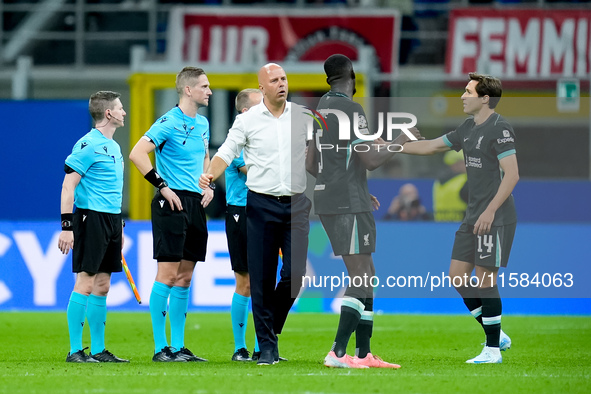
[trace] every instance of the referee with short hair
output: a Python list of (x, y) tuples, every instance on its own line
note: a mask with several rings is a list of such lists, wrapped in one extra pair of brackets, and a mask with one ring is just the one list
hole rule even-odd
[[(74, 145), (72, 152), (65, 160), (65, 176), (62, 187), (61, 200), (61, 210), (62, 230), (59, 236), (58, 247), (65, 255), (73, 249), (72, 271), (76, 273), (75, 285), (67, 307), (67, 316), (70, 341), (70, 350), (65, 362), (85, 363), (108, 362), (129, 362), (115, 356), (105, 348), (106, 301), (110, 286), (111, 273), (122, 271), (121, 253), (123, 238), (121, 212), (124, 164), (120, 146), (113, 139), (116, 129), (123, 126), (126, 113), (121, 102), (119, 93), (108, 91), (99, 91), (91, 96), (89, 102), (89, 111), (96, 125)], [(82, 346), (82, 337), (85, 318), (89, 321), (91, 337), (91, 353), (86, 355)]]
[[(211, 90), (207, 76), (201, 68), (185, 67), (176, 76), (176, 89), (179, 96), (179, 104), (159, 118), (138, 142), (130, 153), (130, 159), (146, 179), (158, 189), (151, 203), (154, 257), (158, 263), (157, 273), (150, 297), (150, 308), (155, 346), (153, 362), (166, 362), (208, 361), (195, 355), (184, 345), (185, 325), (189, 302), (190, 285), (196, 262), (205, 260), (208, 234), (204, 209), (213, 198), (213, 189), (197, 187), (198, 178), (209, 163), (209, 121), (197, 113), (198, 108), (208, 106)], [(171, 346), (167, 341), (165, 327), (168, 314), (171, 328)], [(152, 165), (149, 154), (155, 150), (157, 172)]]
[[(252, 107), (248, 112), (237, 116), (226, 140), (212, 160), (210, 167), (199, 179), (200, 186), (205, 187), (222, 174), (225, 169), (244, 148), (244, 157), (248, 173), (247, 218), (248, 258), (255, 327), (261, 353), (257, 362), (260, 366), (274, 364), (280, 360), (277, 345), (277, 336), (281, 332), (289, 311), (300, 289), (302, 278), (305, 274), (308, 242), (310, 201), (303, 193), (306, 187), (305, 158), (307, 123), (297, 121), (301, 111), (299, 107), (287, 101), (288, 85), (286, 74), (281, 66), (271, 63), (261, 67), (258, 75), (259, 87), (263, 94), (263, 103)], [(280, 282), (276, 283), (279, 249), (283, 250), (283, 263)]]

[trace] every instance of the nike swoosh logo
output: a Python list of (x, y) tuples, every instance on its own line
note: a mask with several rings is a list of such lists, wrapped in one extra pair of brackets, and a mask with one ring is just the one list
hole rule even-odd
[(480, 255), (479, 257), (480, 259), (484, 259), (492, 255), (489, 255), (491, 254), (487, 255), (484, 255), (486, 256)]

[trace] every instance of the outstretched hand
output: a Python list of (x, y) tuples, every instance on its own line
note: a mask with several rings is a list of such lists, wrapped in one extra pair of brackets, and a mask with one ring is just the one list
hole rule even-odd
[(426, 138), (422, 136), (418, 128), (414, 127), (413, 127), (408, 130), (418, 139), (416, 140), (423, 140)]

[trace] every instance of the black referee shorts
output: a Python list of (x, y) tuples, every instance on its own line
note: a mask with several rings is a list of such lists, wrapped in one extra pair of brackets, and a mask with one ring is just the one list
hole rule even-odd
[(94, 274), (101, 272), (107, 273), (118, 272), (122, 271), (121, 253), (122, 245), (122, 225), (121, 214), (113, 214), (78, 208), (74, 213), (73, 220), (74, 242), (72, 265), (72, 271), (76, 273), (83, 272)]
[(202, 195), (196, 192), (173, 190), (180, 199), (183, 207), (182, 211), (172, 210), (167, 200), (158, 191), (153, 199), (151, 204), (153, 244), (153, 257), (159, 262), (179, 262), (184, 259), (192, 262), (205, 261), (208, 235), (205, 212), (201, 203)]
[(226, 228), (226, 234), (232, 270), (236, 272), (248, 272), (247, 253), (247, 231), (246, 206), (227, 205), (225, 226)]

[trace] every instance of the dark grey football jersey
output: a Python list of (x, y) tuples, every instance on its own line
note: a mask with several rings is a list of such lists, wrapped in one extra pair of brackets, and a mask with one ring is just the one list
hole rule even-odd
[(345, 113), (350, 121), (350, 139), (339, 139), (339, 124), (337, 116), (333, 114), (328, 114), (324, 117), (326, 125), (322, 123), (322, 128), (315, 130), (314, 136), (317, 148), (316, 157), (318, 169), (314, 193), (315, 210), (316, 214), (338, 214), (368, 212), (372, 210), (370, 197), (367, 185), (367, 171), (355, 150), (355, 146), (367, 142), (357, 138), (353, 131), (355, 116), (358, 120), (359, 130), (362, 134), (368, 134), (367, 120), (363, 108), (344, 94), (329, 92), (322, 97), (316, 110), (336, 109)]
[[(467, 172), (469, 193), (468, 205), (464, 222), (472, 226), (487, 207), (496, 194), (500, 185), (503, 174), (499, 164), (499, 160), (509, 155), (516, 154), (515, 145), (515, 134), (510, 124), (500, 114), (494, 113), (481, 125), (476, 125), (472, 117), (468, 118), (455, 130), (443, 136), (444, 142), (452, 149), (457, 151), (463, 150)], [(513, 195), (510, 195), (496, 212), (493, 226), (498, 226), (515, 223), (517, 219)]]

